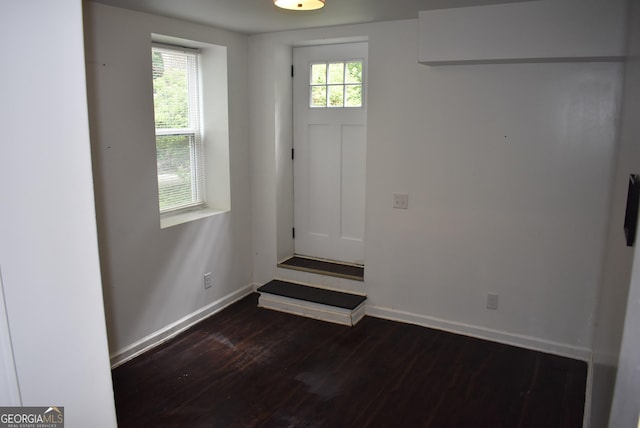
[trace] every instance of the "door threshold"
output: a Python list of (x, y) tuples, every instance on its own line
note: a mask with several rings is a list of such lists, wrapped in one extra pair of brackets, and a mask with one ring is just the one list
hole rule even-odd
[(296, 255), (279, 263), (278, 267), (286, 269), (296, 270), (348, 279), (358, 281), (364, 281), (364, 266), (335, 261), (325, 260)]

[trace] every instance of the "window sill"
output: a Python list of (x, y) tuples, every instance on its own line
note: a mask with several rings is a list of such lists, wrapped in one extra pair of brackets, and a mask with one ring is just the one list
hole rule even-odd
[(227, 212), (210, 208), (203, 208), (189, 211), (185, 211), (177, 213), (172, 213), (161, 215), (160, 224), (161, 229), (163, 229), (209, 217)]

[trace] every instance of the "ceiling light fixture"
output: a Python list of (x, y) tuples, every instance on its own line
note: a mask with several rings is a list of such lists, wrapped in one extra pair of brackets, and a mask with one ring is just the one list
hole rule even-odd
[(295, 10), (315, 10), (324, 7), (325, 0), (274, 0), (274, 4), (279, 7), (284, 9)]

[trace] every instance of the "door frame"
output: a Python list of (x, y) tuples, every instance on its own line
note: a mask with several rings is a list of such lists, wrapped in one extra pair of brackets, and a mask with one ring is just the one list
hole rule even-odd
[[(333, 113), (345, 112), (348, 116), (353, 116), (354, 126), (361, 122), (363, 126), (364, 138), (357, 140), (362, 142), (364, 146), (359, 153), (361, 157), (354, 166), (361, 165), (362, 175), (356, 174), (355, 179), (360, 185), (362, 201), (354, 209), (360, 214), (356, 215), (362, 223), (362, 237), (354, 239), (348, 238), (340, 232), (334, 235), (332, 241), (336, 241), (338, 246), (335, 252), (329, 248), (317, 251), (307, 244), (301, 252), (296, 240), (293, 244), (295, 253), (322, 259), (336, 260), (350, 264), (363, 265), (366, 241), (365, 217), (366, 213), (366, 164), (368, 89), (368, 40), (358, 40), (341, 43), (321, 44), (314, 44), (310, 46), (296, 46), (291, 48), (292, 63), (296, 62), (294, 52), (295, 48), (309, 48), (315, 51), (308, 60), (304, 57), (300, 62), (305, 62), (305, 66), (297, 63), (295, 71), (296, 77), (308, 76), (310, 71), (309, 65), (317, 61), (344, 61), (359, 59), (363, 60), (363, 91), (362, 95), (363, 107), (352, 110), (347, 106), (339, 109), (317, 110), (309, 107), (299, 116), (304, 116), (301, 120), (306, 120), (315, 115), (325, 112), (329, 115)], [(292, 145), (298, 153), (294, 162), (301, 163), (298, 155), (307, 156), (307, 151), (301, 151), (295, 129), (300, 118), (296, 116), (302, 107), (296, 105), (295, 94), (303, 90), (305, 101), (298, 101), (303, 107), (308, 101), (308, 84), (304, 78), (296, 83), (300, 86), (295, 89), (296, 81), (292, 79), (292, 89), (291, 93), (292, 105)], [(300, 220), (296, 212), (297, 203), (296, 198), (300, 198), (309, 187), (300, 190), (300, 178), (307, 180), (307, 176), (301, 177), (296, 172), (296, 167), (292, 166), (294, 225), (298, 229)], [(342, 131), (350, 126), (349, 121), (341, 122), (336, 122)], [(340, 151), (340, 168), (343, 168), (344, 153)], [(336, 222), (342, 225), (341, 214), (337, 214)], [(348, 248), (362, 248), (355, 252), (346, 250)], [(344, 176), (344, 169), (339, 172), (340, 177)], [(342, 190), (336, 190), (338, 195), (342, 195)], [(343, 199), (337, 203), (342, 207)], [(359, 112), (363, 115), (358, 120)], [(337, 144), (344, 149), (342, 143)], [(340, 231), (342, 226), (336, 226)], [(305, 181), (302, 185), (309, 185)], [(300, 230), (297, 235), (300, 239)], [(303, 162), (308, 160), (304, 157)]]

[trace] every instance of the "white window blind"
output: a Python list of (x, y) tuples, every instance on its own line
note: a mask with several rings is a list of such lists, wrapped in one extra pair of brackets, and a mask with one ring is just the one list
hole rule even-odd
[(158, 180), (158, 198), (161, 213), (204, 206), (204, 154), (200, 123), (199, 54), (190, 50), (153, 46), (152, 51), (152, 59), (155, 127)]

